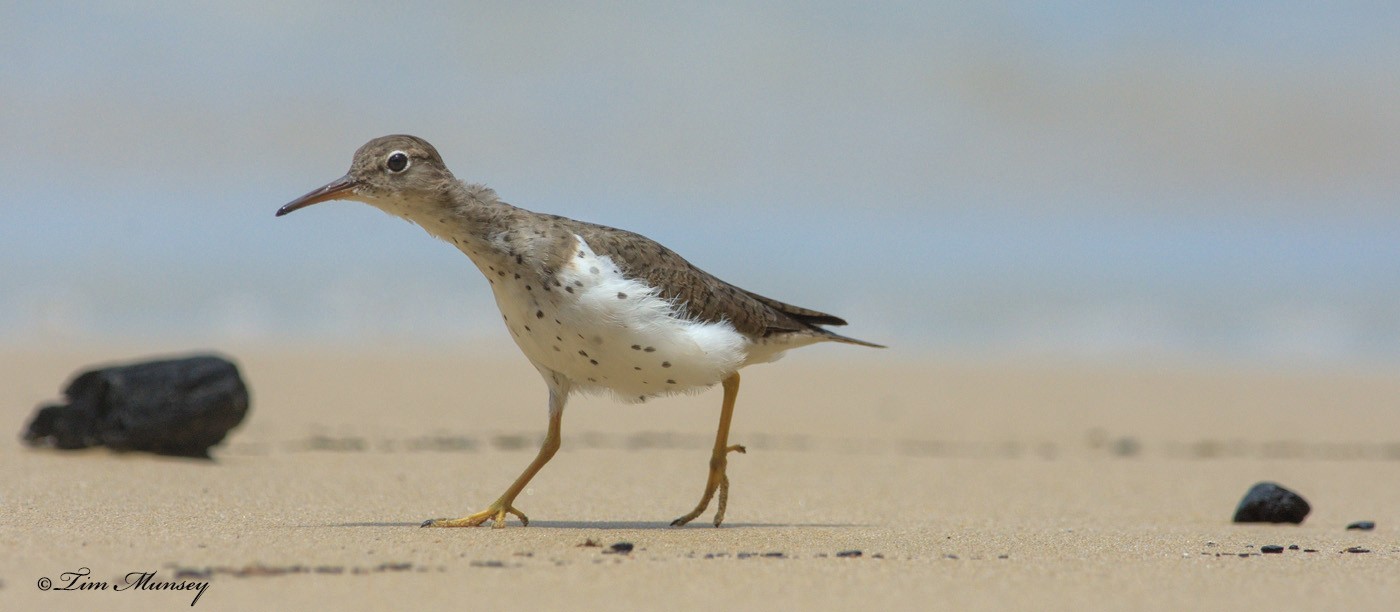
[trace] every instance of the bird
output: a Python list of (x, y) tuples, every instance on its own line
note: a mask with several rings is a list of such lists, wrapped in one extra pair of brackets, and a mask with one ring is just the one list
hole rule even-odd
[(723, 522), (728, 498), (727, 455), (746, 448), (727, 441), (743, 367), (775, 360), (787, 350), (825, 341), (880, 348), (884, 346), (834, 333), (823, 327), (846, 325), (842, 318), (758, 295), (718, 279), (657, 242), (633, 232), (519, 208), (502, 201), (491, 188), (457, 179), (448, 169), (436, 148), (414, 135), (389, 135), (370, 140), (355, 152), (348, 173), (278, 208), (277, 217), (329, 200), (359, 201), (408, 221), (462, 251), (486, 277), (505, 324), (518, 348), (540, 373), (548, 389), (548, 427), (536, 457), (502, 495), (483, 510), (460, 518), (428, 519), (423, 527), (505, 526), (512, 514), (526, 527), (530, 519), (514, 505), (517, 497), (560, 447), (562, 415), (572, 393), (611, 393), (624, 402), (640, 402), (655, 397), (702, 391), (719, 383), (723, 390), (721, 413), (702, 497), (694, 509), (670, 523), (681, 527), (704, 513), (717, 492), (716, 528)]

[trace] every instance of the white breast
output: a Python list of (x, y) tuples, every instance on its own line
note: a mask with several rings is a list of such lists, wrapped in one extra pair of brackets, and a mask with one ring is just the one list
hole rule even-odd
[(491, 280), (497, 303), (518, 346), (537, 367), (564, 374), (582, 391), (610, 390), (626, 401), (639, 401), (652, 396), (699, 390), (721, 381), (744, 364), (751, 342), (728, 322), (710, 323), (677, 318), (675, 306), (658, 296), (659, 290), (623, 276), (617, 265), (607, 256), (596, 254), (581, 237), (576, 236), (576, 250), (546, 289), (505, 270), (482, 269)]

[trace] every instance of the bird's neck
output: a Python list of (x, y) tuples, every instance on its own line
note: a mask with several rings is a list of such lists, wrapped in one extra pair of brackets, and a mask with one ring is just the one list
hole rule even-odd
[(466, 254), (483, 270), (511, 257), (513, 234), (520, 217), (532, 213), (500, 201), (494, 191), (482, 185), (464, 183), (454, 180), (427, 200), (420, 201), (415, 205), (399, 207), (398, 214), (420, 226), (430, 234), (453, 245)]

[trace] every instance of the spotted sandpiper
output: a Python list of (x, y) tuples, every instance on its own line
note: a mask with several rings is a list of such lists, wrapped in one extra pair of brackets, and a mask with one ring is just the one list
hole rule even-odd
[(492, 189), (456, 180), (432, 145), (414, 136), (392, 135), (371, 140), (355, 152), (349, 173), (279, 208), (277, 217), (320, 202), (339, 199), (360, 201), (417, 224), (433, 236), (453, 244), (474, 262), (490, 282), (501, 315), (518, 347), (542, 375), (549, 390), (548, 431), (536, 458), (502, 495), (482, 511), (458, 519), (429, 519), (423, 527), (503, 526), (511, 514), (527, 525), (529, 519), (513, 505), (520, 492), (559, 449), (562, 413), (571, 392), (610, 391), (623, 401), (640, 402), (652, 397), (701, 390), (720, 382), (725, 392), (703, 497), (693, 510), (671, 523), (682, 526), (703, 513), (717, 490), (719, 494), (714, 526), (723, 521), (728, 496), (727, 453), (746, 450), (727, 441), (740, 378), (738, 370), (748, 365), (776, 360), (786, 350), (824, 341), (881, 347), (825, 330), (822, 325), (845, 325), (841, 318), (757, 295), (715, 278), (653, 240), (628, 231), (525, 210), (502, 202)]

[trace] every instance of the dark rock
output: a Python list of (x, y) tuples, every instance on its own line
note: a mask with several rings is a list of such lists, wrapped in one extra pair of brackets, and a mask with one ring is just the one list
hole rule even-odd
[(1299, 546), (1295, 544), (1293, 544), (1288, 546), (1289, 551), (1290, 550), (1299, 550)]
[(843, 558), (850, 558), (861, 557), (864, 553), (860, 550), (847, 550), (836, 553), (836, 557)]
[(1252, 487), (1238, 505), (1232, 522), (1239, 523), (1301, 523), (1310, 511), (1310, 506), (1301, 496), (1272, 482), (1260, 482)]
[(1358, 530), (1369, 531), (1375, 529), (1375, 523), (1372, 521), (1358, 521), (1347, 525), (1346, 530)]
[(1371, 550), (1358, 546), (1354, 546), (1344, 550), (1343, 552), (1350, 553), (1370, 553)]
[(64, 389), (68, 404), (49, 405), (38, 408), (22, 437), (28, 445), (70, 449), (103, 446), (119, 451), (143, 451), (166, 455), (207, 458), (209, 448), (221, 442), (229, 431), (243, 420), (249, 406), (249, 394), (235, 364), (218, 356), (206, 355), (94, 369), (80, 374)]
[(627, 542), (617, 542), (610, 547), (605, 553), (618, 554), (630, 554), (634, 548), (634, 544)]
[(1280, 545), (1263, 545), (1260, 550), (1262, 553), (1275, 554), (1280, 554), (1284, 551), (1284, 547)]

